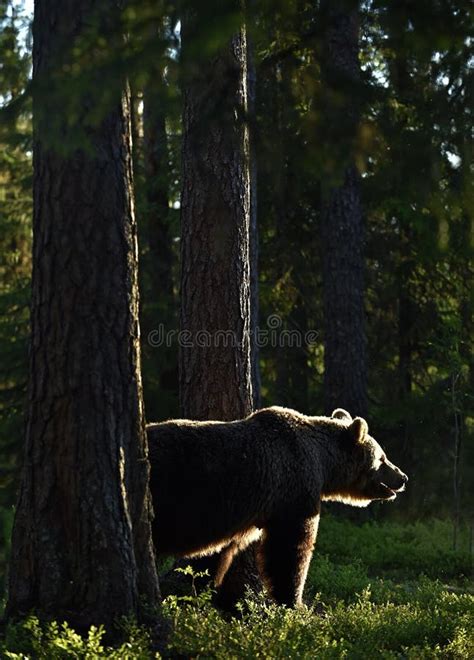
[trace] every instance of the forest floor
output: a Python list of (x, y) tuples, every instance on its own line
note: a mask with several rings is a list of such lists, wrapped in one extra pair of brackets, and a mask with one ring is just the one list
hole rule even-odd
[[(211, 606), (209, 592), (189, 600), (169, 597), (162, 606), (173, 627), (166, 656), (202, 658), (293, 658), (297, 659), (342, 658), (370, 660), (374, 658), (455, 658), (462, 660), (474, 658), (474, 599), (472, 553), (467, 529), (461, 537), (458, 551), (452, 550), (452, 524), (440, 521), (410, 524), (394, 523), (368, 523), (361, 526), (326, 515), (321, 524), (317, 547), (309, 572), (306, 593), (307, 607), (297, 610), (270, 605), (259, 598), (250, 598), (242, 604), (241, 616), (237, 618), (224, 617)], [(93, 629), (85, 641), (67, 627), (55, 624), (43, 628), (33, 617), (26, 622), (7, 629), (6, 638), (0, 641), (0, 658), (87, 658), (146, 659), (160, 656), (152, 651), (148, 632), (128, 622), (124, 624), (126, 640), (120, 647), (105, 647), (102, 630)]]

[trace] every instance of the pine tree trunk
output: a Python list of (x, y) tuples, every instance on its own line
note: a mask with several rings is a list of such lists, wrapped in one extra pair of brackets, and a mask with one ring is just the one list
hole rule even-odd
[[(257, 80), (254, 43), (251, 34), (247, 33), (247, 74), (248, 96), (248, 108), (247, 112), (249, 131), (249, 156), (250, 190), (250, 279), (251, 298), (250, 302), (251, 312), (251, 351), (253, 406), (255, 410), (261, 407), (261, 382), (259, 362), (259, 347), (257, 341), (257, 335), (259, 323), (259, 250), (258, 213), (258, 169), (256, 143), (256, 108)], [(246, 21), (248, 26), (255, 25), (256, 17), (256, 5), (255, 0), (249, 0), (246, 4)]]
[[(183, 22), (183, 60), (185, 68), (184, 105), (183, 182), (181, 213), (182, 228), (181, 249), (181, 331), (187, 334), (180, 347), (180, 387), (182, 412), (187, 418), (231, 420), (247, 416), (253, 409), (251, 336), (251, 294), (250, 239), (251, 210), (248, 129), (245, 120), (247, 109), (247, 49), (244, 29), (232, 37), (230, 42), (209, 58), (199, 57), (193, 49), (193, 37), (200, 32), (200, 16), (188, 16)], [(246, 584), (260, 587), (252, 547), (235, 559), (220, 589), (218, 603), (229, 610), (244, 593)], [(203, 569), (203, 560), (212, 573), (213, 559), (201, 560), (196, 568)]]
[(180, 350), (180, 383), (181, 407), (184, 415), (192, 419), (214, 419), (231, 420), (244, 417), (252, 411), (251, 354), (250, 346), (250, 266), (249, 243), (250, 221), (250, 187), (248, 130), (244, 120), (247, 105), (246, 46), (244, 32), (234, 36), (228, 46), (206, 61), (199, 57), (193, 63), (186, 56), (186, 48), (192, 46), (197, 20), (182, 20), (183, 57), (186, 78), (184, 90), (183, 183), (181, 207), (181, 330), (184, 334)]
[(364, 254), (363, 221), (359, 175), (354, 163), (351, 145), (357, 131), (358, 115), (358, 103), (352, 96), (360, 80), (360, 70), (358, 58), (358, 3), (352, 0), (323, 1), (321, 7), (325, 30), (322, 49), (321, 67), (323, 80), (328, 90), (329, 105), (327, 112), (329, 121), (342, 125), (345, 143), (341, 154), (334, 153), (344, 171), (340, 184), (327, 186), (321, 213), (322, 264), (323, 282), (325, 372), (324, 377), (325, 408), (328, 415), (336, 407), (347, 408), (352, 415), (367, 415), (367, 354), (364, 311)]
[[(7, 616), (22, 616), (33, 608), (41, 615), (67, 620), (81, 630), (94, 623), (110, 624), (120, 615), (137, 613), (140, 597), (154, 605), (159, 595), (150, 531), (151, 505), (148, 490), (148, 467), (140, 371), (137, 270), (137, 239), (132, 196), (129, 93), (121, 94), (98, 126), (87, 123), (87, 112), (79, 113), (76, 125), (61, 117), (60, 95), (41, 93), (45, 81), (51, 80), (56, 62), (64, 62), (63, 44), (70, 45), (93, 13), (97, 21), (119, 9), (112, 3), (49, 0), (36, 4), (34, 24), (34, 79), (38, 84), (34, 105), (34, 230), (29, 399), (24, 467), (13, 532)], [(68, 148), (68, 138), (85, 129), (89, 142), (87, 149)], [(83, 95), (84, 108), (94, 108), (100, 88), (90, 85)], [(59, 133), (53, 132), (51, 114), (59, 118)]]

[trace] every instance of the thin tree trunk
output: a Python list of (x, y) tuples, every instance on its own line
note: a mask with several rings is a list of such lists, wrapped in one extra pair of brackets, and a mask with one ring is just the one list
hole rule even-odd
[[(464, 379), (459, 366), (458, 373), (451, 375), (451, 388), (454, 428), (453, 473), (453, 548), (457, 550), (459, 542), (459, 533), (462, 520), (461, 510), (464, 492), (462, 487), (465, 461), (464, 438), (469, 436), (469, 409), (472, 404), (474, 393), (474, 353), (472, 345), (472, 339), (474, 327), (474, 317), (473, 310), (474, 296), (472, 286), (473, 276), (472, 245), (472, 219), (469, 213), (465, 212), (458, 226), (458, 230), (452, 237), (453, 251), (457, 256), (457, 262), (460, 268), (459, 307), (460, 324), (459, 341), (459, 361), (466, 369)], [(474, 188), (471, 175), (472, 167), (472, 150), (466, 137), (462, 142), (462, 158), (461, 185), (466, 198), (468, 199)]]
[(188, 418), (233, 420), (247, 416), (252, 410), (251, 354), (250, 345), (250, 264), (249, 243), (250, 221), (250, 184), (248, 130), (244, 120), (247, 107), (246, 44), (244, 31), (233, 37), (228, 47), (206, 61), (199, 57), (193, 63), (186, 56), (186, 49), (193, 39), (196, 21), (187, 19), (182, 26), (183, 52), (186, 80), (184, 90), (183, 183), (181, 207), (181, 330), (188, 334), (189, 342), (184, 335), (180, 351), (180, 390), (182, 411)]
[[(34, 230), (29, 399), (24, 468), (13, 533), (7, 616), (18, 617), (34, 609), (41, 615), (67, 620), (82, 630), (94, 623), (112, 624), (117, 616), (138, 612), (139, 598), (155, 604), (159, 594), (150, 530), (151, 506), (148, 489), (148, 466), (140, 372), (137, 271), (137, 245), (131, 181), (130, 94), (117, 90), (117, 100), (99, 125), (88, 124), (85, 111), (72, 127), (61, 115), (60, 92), (44, 94), (44, 80), (51, 80), (57, 62), (64, 62), (64, 44), (70, 45), (92, 16), (103, 25), (109, 22), (118, 5), (98, 1), (82, 2), (47, 0), (36, 3), (34, 25), (34, 79), (39, 85), (34, 101)], [(86, 129), (89, 147), (68, 149), (68, 136)], [(85, 107), (93, 107), (100, 89), (91, 83), (81, 99)], [(52, 132), (52, 116), (60, 117), (60, 133)]]
[[(198, 24), (204, 19), (199, 15), (183, 19), (183, 62), (185, 73), (184, 100), (183, 185), (181, 211), (182, 232), (181, 245), (181, 331), (187, 334), (180, 347), (180, 388), (182, 412), (188, 418), (231, 420), (247, 416), (253, 409), (251, 338), (251, 284), (250, 247), (251, 211), (248, 128), (245, 119), (248, 108), (247, 48), (245, 33), (243, 29), (211, 57), (200, 57), (193, 49), (193, 38), (204, 26)], [(244, 593), (245, 584), (259, 585), (253, 547), (235, 559), (219, 591), (219, 605), (230, 609)], [(202, 559), (197, 567), (203, 569), (203, 561), (212, 572), (213, 558), (208, 561)]]
[(367, 354), (364, 311), (364, 256), (363, 219), (361, 203), (360, 178), (351, 153), (351, 145), (356, 133), (359, 113), (357, 101), (351, 97), (360, 80), (360, 70), (358, 58), (358, 3), (353, 0), (323, 1), (321, 7), (325, 30), (322, 48), (322, 77), (327, 90), (330, 107), (326, 108), (329, 122), (340, 122), (347, 143), (344, 153), (339, 153), (334, 143), (334, 156), (344, 171), (341, 184), (326, 183), (321, 215), (323, 298), (325, 325), (324, 341), (325, 357), (324, 391), (326, 413), (337, 407), (347, 408), (353, 415), (367, 415)]
[(453, 549), (458, 551), (458, 540), (461, 516), (461, 479), (460, 464), (462, 444), (462, 437), (461, 426), (462, 422), (460, 406), (458, 400), (458, 392), (457, 388), (460, 378), (460, 373), (453, 373), (451, 376), (451, 399), (453, 418), (453, 491)]
[[(416, 309), (411, 295), (410, 278), (413, 268), (413, 264), (409, 252), (410, 237), (401, 227), (400, 232), (400, 266), (398, 270), (398, 352), (399, 362), (398, 367), (399, 389), (399, 399), (403, 412), (403, 417), (406, 418), (405, 411), (409, 409), (412, 390), (412, 358), (414, 347), (414, 327), (416, 315)], [(413, 437), (409, 423), (404, 419), (400, 431), (403, 438), (403, 457), (407, 464), (415, 466), (417, 461)], [(409, 500), (414, 494), (407, 493)]]
[[(248, 102), (249, 154), (250, 188), (250, 279), (251, 298), (250, 302), (251, 310), (251, 353), (253, 405), (254, 409), (258, 409), (261, 405), (261, 382), (259, 362), (259, 347), (256, 340), (259, 322), (259, 245), (258, 220), (258, 198), (257, 194), (258, 180), (256, 141), (256, 125), (257, 121), (256, 110), (257, 79), (254, 46), (251, 33), (247, 32), (247, 70)], [(249, 0), (246, 4), (248, 30), (254, 24), (256, 9), (254, 0)]]

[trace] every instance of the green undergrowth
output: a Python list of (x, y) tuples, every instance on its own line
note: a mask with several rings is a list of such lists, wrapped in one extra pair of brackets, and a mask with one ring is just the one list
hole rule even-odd
[(356, 560), (361, 562), (370, 573), (385, 577), (415, 578), (422, 574), (440, 580), (455, 580), (472, 577), (473, 565), (470, 530), (464, 526), (460, 531), (457, 550), (453, 550), (452, 544), (453, 528), (451, 522), (436, 520), (412, 523), (367, 523), (359, 527), (342, 519), (330, 517), (322, 518), (317, 545), (318, 555), (326, 555), (336, 563), (349, 564)]
[(449, 593), (436, 583), (424, 583), (410, 594), (405, 593), (405, 602), (387, 600), (383, 603), (375, 603), (368, 588), (348, 603), (341, 600), (334, 605), (325, 605), (323, 614), (319, 605), (307, 607), (297, 611), (249, 600), (244, 606), (242, 618), (226, 621), (214, 610), (208, 606), (176, 607), (174, 615), (174, 633), (170, 645), (185, 655), (195, 657), (236, 658), (361, 658), (458, 658), (463, 660), (474, 657), (474, 602), (471, 595)]
[[(474, 657), (474, 598), (471, 581), (472, 569), (468, 543), (455, 552), (450, 547), (451, 529), (449, 523), (435, 522), (406, 525), (389, 523), (358, 526), (329, 517), (322, 521), (318, 548), (309, 571), (305, 607), (295, 610), (268, 604), (262, 597), (249, 597), (240, 607), (240, 617), (222, 616), (211, 604), (209, 591), (194, 598), (169, 597), (164, 603), (161, 615), (169, 621), (171, 632), (164, 656), (203, 658), (352, 658), (356, 659), (389, 658), (450, 658), (462, 660)], [(37, 619), (31, 617), (21, 624), (9, 626), (0, 642), (0, 657), (14, 659), (111, 658), (140, 659), (160, 657), (149, 631), (127, 622), (123, 625), (123, 641), (114, 647), (106, 646), (103, 628), (92, 628), (87, 638), (82, 638), (64, 624), (41, 625)]]
[(20, 624), (8, 625), (6, 629), (4, 638), (0, 644), (0, 658), (19, 660), (56, 660), (77, 659), (92, 660), (104, 658), (109, 658), (115, 660), (143, 660), (160, 656), (153, 652), (151, 638), (148, 632), (145, 628), (137, 626), (133, 621), (123, 620), (119, 625), (122, 631), (123, 642), (112, 647), (107, 645), (104, 640), (106, 634), (103, 627), (91, 627), (86, 637), (80, 636), (66, 623), (51, 622), (47, 624), (41, 624), (37, 617), (33, 615)]

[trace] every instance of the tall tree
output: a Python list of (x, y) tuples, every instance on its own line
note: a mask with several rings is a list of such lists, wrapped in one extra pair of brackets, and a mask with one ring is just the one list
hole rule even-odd
[[(182, 27), (184, 80), (182, 224), (181, 249), (181, 331), (185, 333), (180, 351), (180, 388), (182, 412), (187, 418), (230, 420), (246, 417), (253, 409), (251, 335), (251, 296), (250, 241), (251, 211), (248, 127), (246, 121), (248, 102), (247, 45), (239, 2), (229, 1), (223, 8), (221, 3), (210, 3), (198, 11), (189, 8)], [(258, 584), (252, 548), (235, 559), (220, 590), (220, 603), (228, 608), (244, 593), (244, 583)], [(223, 40), (212, 53), (200, 50), (202, 39), (217, 14), (222, 26), (231, 26), (231, 32), (222, 31)]]
[(359, 106), (360, 92), (360, 68), (358, 56), (359, 30), (358, 0), (323, 0), (320, 7), (324, 34), (320, 51), (321, 72), (325, 101), (324, 113), (328, 139), (334, 140), (333, 149), (329, 143), (327, 154), (332, 167), (323, 183), (323, 198), (321, 218), (323, 296), (325, 326), (324, 331), (324, 384), (326, 413), (339, 406), (346, 408), (354, 415), (365, 415), (367, 410), (367, 357), (364, 312), (364, 278), (363, 221), (359, 174), (355, 164), (354, 151), (360, 114)]
[(189, 9), (182, 26), (184, 81), (183, 148), (183, 172), (181, 214), (181, 330), (189, 335), (190, 341), (183, 340), (180, 353), (180, 387), (182, 411), (188, 418), (230, 420), (247, 416), (252, 409), (251, 349), (250, 338), (250, 268), (249, 242), (250, 220), (250, 186), (248, 130), (245, 120), (247, 105), (246, 46), (245, 32), (241, 30), (233, 36), (224, 36), (226, 42), (210, 55), (206, 49), (200, 54), (201, 40), (218, 13), (223, 25), (237, 25), (240, 19), (239, 2), (225, 2), (226, 15), (220, 3), (208, 3), (197, 11)]
[(257, 169), (257, 150), (256, 146), (257, 138), (256, 124), (257, 120), (256, 104), (257, 84), (256, 62), (254, 37), (250, 26), (254, 25), (257, 15), (255, 0), (250, 0), (245, 4), (246, 10), (246, 20), (247, 92), (248, 100), (246, 114), (248, 121), (249, 134), (250, 216), (249, 243), (250, 277), (250, 308), (251, 356), (253, 407), (257, 409), (261, 406), (261, 382), (259, 362), (259, 349), (257, 341), (257, 336), (259, 321), (259, 237), (257, 188), (258, 184)]
[[(98, 120), (94, 115), (104, 104), (102, 76), (87, 58), (90, 51), (100, 58), (100, 45), (118, 38), (120, 5), (102, 0), (41, 0), (35, 5), (33, 66), (34, 88), (34, 168), (33, 269), (28, 419), (23, 474), (13, 533), (7, 615), (20, 616), (34, 608), (39, 614), (68, 620), (81, 629), (97, 622), (112, 623), (116, 616), (138, 612), (140, 597), (154, 604), (159, 594), (150, 529), (151, 508), (148, 490), (148, 467), (140, 373), (136, 229), (132, 196), (129, 95), (121, 75), (114, 78), (106, 93), (107, 113)], [(64, 93), (68, 73), (89, 68), (89, 72)], [(72, 115), (69, 94), (74, 93)]]

